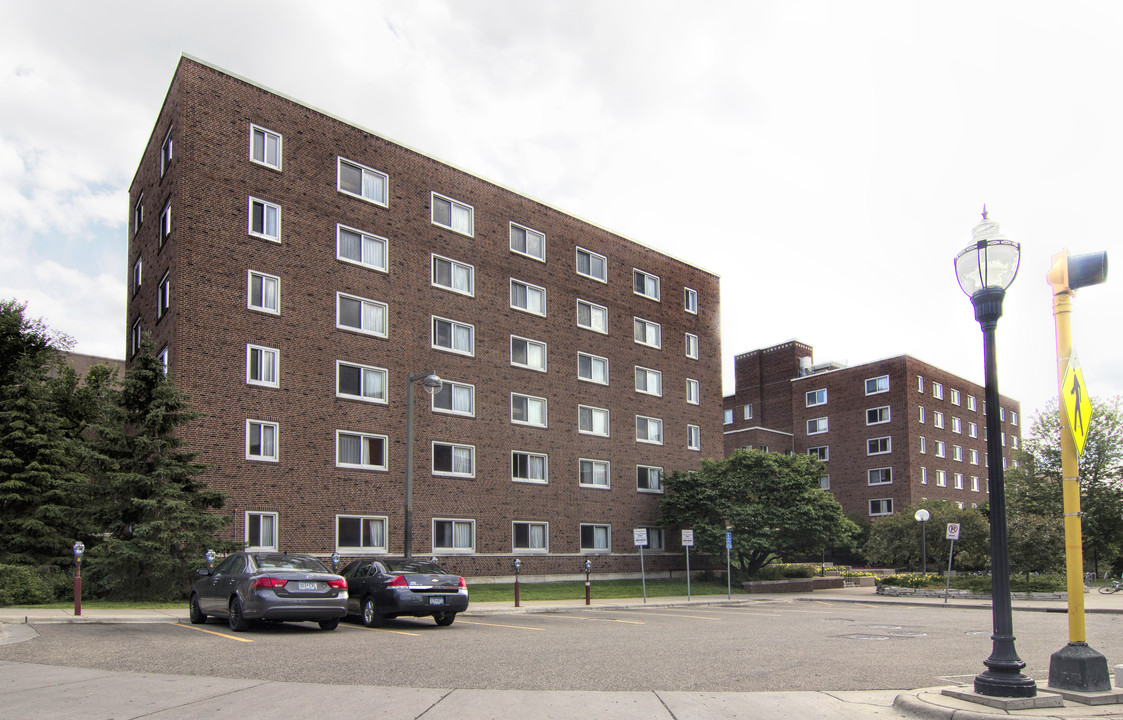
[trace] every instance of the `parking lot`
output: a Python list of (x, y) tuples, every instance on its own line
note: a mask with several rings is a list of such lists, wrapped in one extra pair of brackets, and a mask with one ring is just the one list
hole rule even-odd
[[(990, 610), (937, 606), (922, 607), (868, 603), (790, 600), (730, 606), (657, 607), (629, 609), (578, 609), (546, 613), (461, 615), (451, 627), (439, 628), (429, 619), (396, 619), (377, 630), (346, 622), (333, 632), (322, 632), (313, 623), (263, 624), (247, 633), (233, 633), (223, 624), (125, 624), (39, 625), (34, 640), (0, 647), (0, 660), (129, 671), (336, 684), (504, 689), (744, 691), (901, 689), (946, 684), (977, 675), (990, 651)], [(1064, 613), (1015, 612), (1014, 625), (1018, 650), (1033, 677), (1047, 678), (1049, 655), (1067, 643), (1067, 625)], [(1123, 661), (1123, 615), (1088, 614), (1088, 642), (1114, 663)]]

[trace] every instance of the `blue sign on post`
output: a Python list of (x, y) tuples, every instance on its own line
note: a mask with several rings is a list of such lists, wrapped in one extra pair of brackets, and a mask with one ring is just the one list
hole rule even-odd
[(726, 536), (726, 549), (731, 551), (732, 547), (732, 533), (727, 531)]

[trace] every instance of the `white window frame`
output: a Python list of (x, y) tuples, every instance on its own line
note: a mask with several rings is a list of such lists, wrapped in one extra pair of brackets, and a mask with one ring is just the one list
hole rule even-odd
[[(361, 555), (383, 555), (388, 553), (388, 518), (383, 516), (348, 514), (337, 514), (335, 518), (336, 523), (335, 548), (336, 553), (352, 556)], [(340, 520), (357, 520), (359, 524), (359, 536), (366, 539), (366, 535), (363, 531), (363, 527), (366, 522), (377, 522), (381, 524), (382, 528), (381, 534), (382, 538), (382, 545), (373, 544), (353, 546), (340, 544)]]
[[(379, 434), (337, 429), (335, 433), (335, 464), (337, 468), (373, 471), (387, 471), (389, 448), (388, 436)], [(339, 444), (342, 436), (357, 437), (362, 441), (361, 448), (361, 459), (368, 462), (352, 463), (347, 463), (340, 460), (339, 453)], [(370, 462), (367, 456), (367, 440), (380, 440), (382, 444), (382, 465), (377, 465)]]
[(921, 473), (920, 480), (920, 484), (924, 485), (928, 484), (928, 476), (927, 467), (921, 465), (920, 469)]
[[(579, 546), (581, 554), (607, 554), (611, 553), (612, 541), (611, 528), (611, 524), (601, 523), (579, 523)], [(600, 528), (605, 528), (606, 547), (602, 548), (592, 547), (587, 548), (582, 546), (583, 538), (583, 527)]]
[(829, 445), (825, 446), (815, 446), (807, 448), (807, 455), (814, 457), (822, 462), (829, 462)]
[(977, 406), (976, 403), (976, 398), (972, 395), (968, 395), (968, 399), (967, 406), (970, 411), (976, 411)]
[[(549, 523), (541, 521), (522, 521), (516, 520), (512, 522), (511, 548), (513, 552), (536, 554), (549, 552)], [(541, 527), (544, 542), (543, 547), (533, 547), (531, 544), (531, 532), (534, 527)], [(527, 536), (528, 540), (526, 546), (519, 546), (517, 543), (517, 526), (525, 526), (527, 527)]]
[(964, 490), (964, 477), (962, 473), (954, 473), (953, 480), (955, 489), (960, 490)]
[[(633, 294), (641, 296), (650, 299), (656, 302), (660, 302), (661, 293), (660, 288), (661, 282), (660, 277), (637, 268), (633, 268)], [(636, 289), (636, 283), (642, 276), (644, 287), (642, 291)]]
[[(281, 279), (277, 276), (249, 269), (247, 273), (247, 309), (274, 315), (280, 315), (280, 309)], [(267, 294), (265, 290), (267, 280), (275, 283), (275, 308), (264, 305)], [(255, 305), (253, 294), (253, 281), (255, 276), (261, 279), (262, 283), (262, 305)]]
[[(819, 417), (806, 420), (806, 433), (808, 436), (812, 435), (823, 434), (829, 431), (829, 421), (828, 417)], [(812, 423), (815, 424), (813, 429)]]
[[(353, 400), (378, 404), (388, 404), (388, 386), (389, 382), (387, 369), (348, 361), (336, 360), (336, 381), (335, 396), (342, 399)], [(340, 387), (340, 377), (341, 369), (345, 366), (360, 370), (359, 381), (361, 394), (357, 395), (341, 392)], [(368, 395), (365, 394), (365, 371), (374, 371), (382, 376), (382, 384), (383, 392), (381, 397)]]
[(940, 440), (935, 440), (935, 456), (941, 458), (946, 458), (946, 445), (944, 441)]
[(927, 454), (927, 448), (926, 437), (920, 435), (919, 440), (919, 454)]
[(660, 527), (647, 526), (642, 528), (647, 531), (648, 542), (641, 547), (654, 552), (660, 552), (665, 550), (665, 534), (664, 529)]
[[(633, 337), (634, 343), (657, 349), (661, 349), (661, 325), (634, 315), (634, 328)], [(653, 343), (650, 337), (653, 331), (655, 335), (655, 339)], [(642, 329), (642, 340), (641, 337), (641, 327)]]
[(170, 270), (165, 272), (157, 286), (157, 319), (160, 319), (170, 311)]
[[(511, 452), (512, 461), (511, 470), (511, 478), (512, 482), (516, 482), (532, 484), (548, 484), (549, 474), (549, 463), (548, 454), (517, 450)], [(527, 456), (528, 478), (518, 477), (515, 473), (515, 461), (516, 457), (522, 455)], [(542, 462), (543, 476), (541, 479), (529, 477), (530, 471), (530, 458), (540, 458)]]
[(138, 257), (132, 267), (132, 272), (131, 276), (132, 286), (131, 291), (134, 297), (141, 287), (143, 278), (143, 269), (142, 258)]
[[(254, 511), (246, 511), (244, 514), (244, 541), (245, 549), (251, 551), (276, 551), (279, 545), (278, 512)], [(252, 545), (250, 542), (250, 516), (265, 517), (270, 517), (272, 521), (273, 536), (271, 545), (262, 544)], [(257, 539), (260, 543), (261, 537), (259, 531)], [(258, 522), (259, 530), (261, 525), (260, 520)]]
[(959, 390), (952, 388), (950, 390), (950, 400), (952, 404), (957, 406), (961, 405), (961, 394)]
[(170, 165), (173, 155), (173, 134), (174, 126), (170, 126), (161, 145), (160, 156), (160, 175), (162, 179)]
[(884, 437), (871, 438), (867, 439), (867, 456), (883, 455), (892, 453), (892, 445), (890, 436), (882, 436)]
[(933, 382), (932, 385), (933, 397), (937, 399), (943, 399), (943, 387), (942, 383), (937, 382)]
[(752, 419), (753, 415), (753, 408), (751, 403), (748, 403), (743, 406), (743, 419), (748, 420)]
[[(579, 246), (576, 246), (576, 271), (578, 275), (595, 280), (602, 283), (607, 283), (607, 257)], [(592, 259), (599, 258), (602, 262), (604, 270), (604, 277), (600, 277), (593, 273), (594, 264)], [(590, 273), (581, 272), (581, 259), (582, 253), (589, 255), (589, 261)]]
[(824, 388), (814, 390), (805, 392), (805, 407), (814, 407), (827, 404), (828, 400), (828, 390)]
[[(646, 444), (663, 445), (664, 431), (663, 420), (659, 418), (636, 414), (636, 442)], [(652, 440), (652, 428), (657, 428), (657, 438)], [(641, 437), (641, 420), (646, 431)]]
[(926, 414), (924, 406), (918, 406), (919, 412), (919, 423), (924, 424), (926, 421)]
[[(868, 500), (868, 512), (871, 517), (894, 515), (893, 502), (893, 498), (876, 498)], [(875, 512), (874, 504), (877, 503), (878, 508)]]
[[(664, 470), (662, 467), (639, 464), (636, 465), (636, 486), (637, 492), (653, 494), (664, 494), (663, 476)], [(641, 486), (640, 481), (640, 470), (646, 470), (648, 478), (648, 487)], [(658, 476), (654, 487), (650, 487), (650, 470), (658, 471)]]
[[(430, 324), (431, 332), (431, 348), (445, 352), (474, 357), (474, 325), (457, 321), (439, 316), (432, 315)], [(451, 325), (449, 336), (452, 346), (445, 346), (437, 344), (437, 338), (436, 325), (438, 322), (447, 323)], [(467, 328), (469, 333), (469, 342), (471, 346), (468, 350), (457, 349), (455, 346), (456, 328)]]
[[(611, 489), (611, 462), (604, 460), (600, 460), (588, 458), (580, 458), (578, 475), (579, 487), (608, 490)], [(589, 483), (582, 482), (583, 472), (582, 474), (583, 466), (586, 463), (590, 464), (590, 477), (595, 477), (597, 473), (596, 471), (599, 466), (603, 466), (605, 484)]]
[[(663, 379), (661, 371), (637, 365), (634, 368), (635, 392), (643, 394), (662, 398)], [(654, 376), (658, 386), (657, 392), (650, 389), (651, 381), (651, 376)], [(644, 384), (649, 389), (640, 389), (640, 379), (641, 375), (644, 379)]]
[[(280, 362), (280, 349), (254, 344), (246, 344), (246, 384), (267, 387), (279, 388)], [(266, 355), (272, 356), (272, 368), (274, 379), (273, 381), (253, 379), (251, 372), (253, 363), (252, 359), (255, 352), (259, 353), (261, 358), (258, 364), (260, 369), (265, 367), (264, 359)]]
[(137, 318), (131, 326), (129, 337), (129, 356), (132, 357), (139, 351), (142, 337), (141, 328), (141, 319)]
[[(893, 484), (892, 467), (881, 467), (879, 468), (870, 468), (867, 472), (867, 486), (877, 486)], [(886, 471), (888, 471), (888, 480), (884, 480)], [(877, 473), (877, 481), (874, 480), (874, 473)]]
[(826, 490), (830, 490), (830, 474), (820, 477), (820, 488)]
[[(342, 224), (337, 224), (337, 260), (361, 267), (387, 273), (389, 264), (388, 251), (388, 239), (359, 229)], [(341, 245), (342, 235), (344, 231), (359, 235), (360, 259), (356, 260), (342, 255)], [(382, 265), (366, 261), (365, 250), (368, 241), (372, 241), (376, 244), (381, 245)]]
[(1018, 425), (1018, 415), (1016, 411), (1011, 411), (1010, 416), (1011, 414), (1011, 420), (1010, 418), (1011, 425), (1016, 426)]
[(687, 424), (687, 449), (690, 450), (701, 451), (700, 430), (700, 426), (693, 424)]
[(157, 361), (160, 363), (162, 372), (166, 377), (168, 373), (169, 363), (169, 349), (166, 345), (156, 356)]
[(924, 384), (924, 380), (923, 376), (917, 375), (918, 387), (918, 393), (924, 393), (925, 388)]
[[(511, 423), (517, 425), (542, 428), (548, 428), (548, 407), (547, 398), (528, 395), (523, 393), (511, 392)], [(526, 401), (526, 416), (531, 417), (530, 410), (532, 401), (541, 404), (541, 410), (542, 422), (538, 423), (527, 420), (515, 420), (515, 409), (516, 399)]]
[[(435, 440), (431, 442), (431, 473), (435, 476), (442, 476), (468, 478), (474, 478), (476, 465), (475, 461), (476, 453), (476, 449), (474, 445)], [(452, 467), (455, 467), (455, 461), (451, 454), (451, 450), (460, 449), (466, 449), (470, 451), (471, 462), (472, 468), (470, 473), (462, 473), (451, 470), (440, 470), (436, 469), (435, 458), (435, 450), (437, 446), (450, 447), (450, 461), (452, 461)]]
[(686, 378), (686, 394), (685, 398), (687, 403), (690, 404), (696, 405), (700, 404), (700, 385), (698, 380), (690, 378)]
[[(577, 377), (580, 381), (603, 385), (610, 385), (610, 380), (609, 369), (610, 367), (608, 358), (580, 351), (577, 353), (578, 361)], [(589, 358), (591, 376), (583, 376), (581, 367), (583, 358)], [(596, 380), (596, 373), (592, 371), (598, 363), (603, 364), (603, 380)]]
[(723, 410), (723, 425), (733, 424), (734, 419), (734, 414), (732, 408), (728, 408)]
[[(510, 278), (510, 308), (533, 315), (542, 317), (546, 317), (546, 289), (542, 287), (523, 281), (514, 278)], [(516, 288), (522, 289), (526, 297), (527, 306), (516, 305)], [(531, 304), (532, 291), (540, 296), (541, 312), (532, 309)]]
[(977, 438), (978, 436), (977, 428), (977, 424), (973, 422), (968, 422), (968, 433), (969, 437), (973, 438)]
[(968, 456), (970, 464), (978, 465), (978, 450), (973, 448), (969, 448), (968, 452)]
[[(431, 253), (431, 261), (430, 282), (431, 286), (459, 294), (474, 297), (474, 265), (455, 260), (435, 253)], [(437, 281), (437, 268), (438, 262), (449, 263), (449, 277), (452, 284), (446, 285)], [(465, 290), (457, 288), (453, 279), (457, 270), (466, 271), (467, 275), (469, 288)]]
[[(442, 389), (430, 396), (431, 411), (435, 413), (453, 415), (465, 417), (475, 417), (475, 385), (471, 384), (452, 381), (442, 377)], [(444, 392), (447, 387), (449, 390), (449, 396), (452, 400), (452, 394), (455, 389), (467, 389), (469, 394), (470, 402), (470, 409), (467, 411), (460, 411), (450, 408), (444, 408), (436, 406), (436, 397)], [(451, 404), (455, 405), (455, 401)]]
[(942, 429), (944, 428), (944, 412), (936, 410), (933, 414), (933, 425), (935, 428)]
[[(245, 423), (245, 460), (268, 462), (279, 462), (279, 423), (253, 419), (247, 419)], [(251, 454), (251, 426), (258, 426), (263, 430), (268, 427), (272, 429), (273, 433), (273, 452), (271, 455), (261, 454), (255, 455)]]
[[(387, 304), (367, 298), (336, 291), (336, 328), (346, 331), (382, 338), (388, 338), (389, 310)], [(343, 299), (358, 301), (360, 305), (360, 328), (341, 323), (341, 303)], [(363, 319), (366, 315), (365, 309), (369, 305), (381, 309), (385, 329), (381, 331), (362, 327)]]
[[(281, 243), (282, 233), (282, 210), (280, 205), (258, 198), (252, 196), (248, 197), (248, 214), (247, 231), (249, 235), (277, 243)], [(262, 205), (262, 228), (260, 232), (254, 230), (253, 223), (254, 207), (255, 203)], [(268, 232), (268, 212), (271, 209), (276, 211), (276, 234), (271, 236)]]
[[(248, 152), (250, 162), (277, 170), (282, 170), (282, 135), (263, 127), (251, 123), (249, 133), (249, 147)], [(269, 163), (268, 158), (269, 142), (270, 138), (275, 139), (277, 163)], [(262, 159), (255, 158), (255, 133), (259, 133), (262, 138)]]
[[(866, 396), (888, 392), (890, 389), (890, 378), (888, 374), (870, 378), (865, 380), (865, 394)], [(871, 383), (873, 383), (873, 390), (871, 390)]]
[(684, 311), (691, 314), (698, 314), (698, 295), (697, 291), (688, 287), (684, 287)]
[[(891, 420), (891, 407), (887, 405), (866, 409), (866, 425), (869, 426), (889, 423)], [(873, 416), (875, 419), (871, 421), (871, 413), (877, 413)]]
[[(461, 202), (435, 192), (431, 192), (431, 223), (435, 225), (469, 237), (474, 237), (474, 207), (465, 203)], [(450, 221), (447, 225), (437, 220), (435, 211), (438, 200), (450, 204)], [(454, 218), (456, 209), (467, 211), (468, 217), (468, 227), (467, 231), (456, 228)]]
[[(544, 263), (546, 259), (546, 238), (545, 234), (521, 224), (509, 221), (510, 250), (515, 253)], [(530, 240), (532, 234), (536, 236), (540, 239), (541, 255), (536, 255), (530, 251)], [(516, 229), (523, 231), (523, 237), (527, 250), (519, 250), (515, 246)]]
[[(609, 409), (579, 404), (578, 407), (578, 433), (600, 437), (610, 437), (611, 430)], [(595, 418), (603, 412), (604, 419), (605, 431), (601, 433), (591, 429), (587, 430), (581, 428), (581, 410), (588, 410), (591, 414), (591, 428), (596, 426)]]
[[(577, 309), (576, 322), (578, 327), (594, 332), (602, 334), (608, 334), (608, 322), (609, 320), (607, 307), (596, 303), (578, 298), (576, 301), (577, 305)], [(583, 304), (589, 307), (590, 320), (590, 324), (586, 325), (581, 324), (581, 310)], [(598, 329), (592, 322), (594, 313), (603, 314), (604, 320), (604, 329)]]
[[(389, 187), (389, 177), (386, 173), (341, 156), (337, 156), (337, 192), (383, 207), (388, 207)], [(359, 171), (360, 175), (359, 181), (360, 187), (360, 192), (356, 193), (342, 187), (342, 169), (345, 164)], [(367, 185), (366, 180), (368, 173), (381, 181), (382, 197), (367, 196), (364, 191)]]
[(958, 434), (962, 434), (962, 424), (961, 419), (955, 416), (952, 416), (952, 432)]
[(963, 462), (963, 448), (958, 445), (953, 445), (953, 449), (952, 458), (954, 461)]
[(144, 196), (142, 192), (134, 206), (133, 217), (133, 234), (135, 235), (139, 230), (143, 223), (143, 206)]
[(977, 476), (971, 476), (971, 491), (976, 492), (980, 492), (980, 478)]
[(164, 206), (161, 211), (159, 222), (158, 235), (158, 247), (162, 247), (170, 236), (172, 225), (172, 210), (170, 199)]
[[(547, 354), (548, 348), (547, 343), (512, 334), (510, 337), (510, 343), (511, 355), (510, 364), (514, 366), (540, 372), (546, 372), (548, 367)], [(520, 363), (515, 360), (515, 347), (516, 342), (526, 343), (526, 356), (529, 363)], [(542, 363), (541, 367), (529, 364), (532, 346), (541, 346)]]
[[(432, 548), (433, 554), (471, 554), (475, 553), (476, 535), (476, 523), (475, 519), (455, 518), (433, 518), (431, 528)], [(457, 525), (470, 524), (471, 545), (467, 547), (459, 546), (440, 546), (436, 545), (437, 537), (437, 523), (451, 523), (450, 529), (455, 543)]]
[(689, 332), (685, 334), (685, 357), (696, 360), (699, 359), (699, 340), (697, 335)]

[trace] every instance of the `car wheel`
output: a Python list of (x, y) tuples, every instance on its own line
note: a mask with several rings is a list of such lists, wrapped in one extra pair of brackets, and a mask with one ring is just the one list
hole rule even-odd
[(244, 617), (241, 602), (239, 598), (235, 597), (230, 601), (229, 610), (229, 625), (230, 629), (236, 632), (243, 632), (249, 628), (249, 621)]
[(367, 596), (362, 603), (362, 621), (365, 626), (369, 628), (377, 628), (382, 626), (383, 622), (383, 617), (378, 610), (373, 597)]
[(454, 621), (456, 616), (456, 612), (444, 612), (442, 613), (437, 613), (433, 616), (435, 621), (438, 626), (450, 626)]
[(331, 631), (335, 630), (338, 626), (340, 621), (339, 618), (331, 618), (333, 619), (323, 620), (319, 621), (318, 624), (321, 630), (326, 631)]
[(189, 614), (190, 622), (194, 624), (201, 624), (205, 623), (207, 619), (207, 615), (202, 612), (199, 606), (198, 597), (194, 592), (189, 599)]

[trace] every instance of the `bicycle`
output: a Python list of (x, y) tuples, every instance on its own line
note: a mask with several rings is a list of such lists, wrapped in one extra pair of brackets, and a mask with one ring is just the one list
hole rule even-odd
[(1110, 584), (1106, 584), (1106, 583), (1098, 588), (1098, 592), (1105, 594), (1112, 594), (1120, 591), (1123, 587), (1123, 575), (1120, 579), (1111, 580)]

